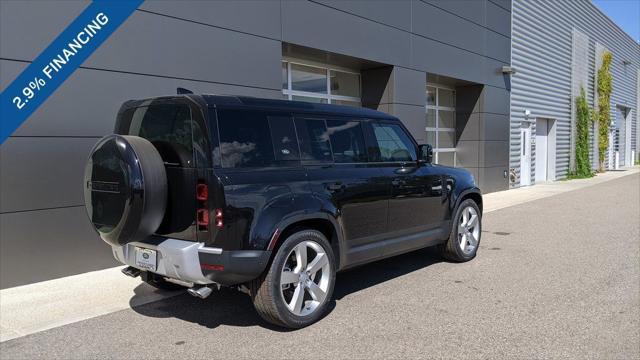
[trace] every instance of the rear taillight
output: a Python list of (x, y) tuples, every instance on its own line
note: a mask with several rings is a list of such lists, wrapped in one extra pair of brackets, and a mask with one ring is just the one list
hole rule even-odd
[(198, 209), (197, 214), (197, 223), (200, 230), (207, 230), (209, 225), (209, 213), (207, 209)]
[(197, 217), (197, 222), (198, 230), (205, 231), (209, 231), (209, 222), (208, 199), (209, 193), (208, 189), (208, 185), (202, 181), (199, 181), (196, 188), (196, 198), (198, 202)]
[(196, 193), (196, 197), (198, 201), (207, 201), (208, 199), (208, 185), (204, 183), (199, 183), (197, 186)]

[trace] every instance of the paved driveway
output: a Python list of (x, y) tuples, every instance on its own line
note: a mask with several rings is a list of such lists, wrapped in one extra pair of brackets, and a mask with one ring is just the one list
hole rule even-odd
[(257, 317), (247, 296), (231, 291), (221, 291), (204, 301), (183, 295), (42, 332), (0, 344), (1, 359), (37, 358), (324, 358), (507, 357), (529, 358), (553, 357), (640, 358), (640, 175), (634, 174), (620, 179), (489, 213), (485, 215), (483, 238), (477, 260), (463, 264), (443, 263), (434, 250), (428, 249), (381, 261), (339, 274), (332, 309), (328, 316), (313, 326), (297, 331), (285, 331), (269, 326)]

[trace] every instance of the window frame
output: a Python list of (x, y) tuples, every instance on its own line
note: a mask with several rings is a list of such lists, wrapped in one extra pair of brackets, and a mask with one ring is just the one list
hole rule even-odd
[(435, 111), (435, 127), (425, 126), (425, 132), (434, 132), (435, 136), (435, 144), (431, 144), (433, 148), (434, 156), (434, 163), (439, 164), (439, 153), (452, 152), (454, 155), (453, 167), (457, 165), (457, 151), (456, 147), (451, 147), (443, 148), (439, 147), (439, 142), (440, 132), (453, 132), (455, 138), (456, 128), (446, 128), (440, 127), (440, 111), (449, 111), (453, 113), (454, 123), (456, 120), (456, 113), (455, 102), (454, 107), (444, 106), (440, 106), (440, 89), (454, 92), (454, 102), (455, 100), (455, 88), (443, 85), (431, 83), (427, 83), (425, 90), (425, 94), (427, 92), (427, 88), (435, 88), (435, 105), (425, 104), (425, 116), (430, 111)]
[[(287, 68), (287, 88), (282, 90), (283, 95), (286, 96), (287, 100), (293, 100), (292, 96), (300, 96), (326, 100), (328, 104), (332, 104), (332, 100), (348, 101), (357, 103), (361, 107), (362, 85), (362, 77), (361, 73), (356, 71), (332, 66), (322, 66), (292, 59), (284, 59), (280, 62), (286, 64)], [(292, 90), (292, 76), (291, 65), (293, 64), (325, 70), (326, 82), (326, 93), (319, 93), (296, 90)], [(347, 73), (359, 76), (359, 81), (360, 97), (331, 94), (331, 72), (333, 71)]]

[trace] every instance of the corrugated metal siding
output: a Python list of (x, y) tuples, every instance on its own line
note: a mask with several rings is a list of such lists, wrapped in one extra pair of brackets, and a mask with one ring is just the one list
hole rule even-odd
[[(515, 185), (519, 187), (520, 159), (520, 129), (526, 108), (531, 111), (529, 121), (538, 118), (551, 118), (556, 120), (556, 179), (566, 178), (569, 167), (571, 148), (572, 76), (572, 36), (574, 28), (588, 37), (588, 55), (586, 60), (588, 69), (587, 94), (590, 104), (594, 103), (594, 77), (596, 69), (595, 42), (599, 43), (613, 53), (614, 60), (612, 65), (613, 85), (611, 112), (612, 120), (616, 115), (616, 105), (623, 105), (632, 109), (632, 119), (636, 119), (637, 97), (636, 80), (640, 63), (640, 46), (594, 6), (589, 0), (567, 0), (563, 1), (547, 0), (514, 0), (512, 8), (512, 64), (518, 72), (512, 77), (510, 167), (515, 169), (518, 176)], [(632, 149), (636, 149), (637, 124), (635, 121), (632, 125)], [(535, 152), (532, 152), (531, 177), (535, 180)], [(623, 65), (622, 60), (631, 61), (629, 65)]]

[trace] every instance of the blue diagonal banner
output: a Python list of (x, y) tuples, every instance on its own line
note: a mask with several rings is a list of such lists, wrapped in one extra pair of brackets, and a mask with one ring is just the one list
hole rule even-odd
[(79, 67), (134, 11), (144, 0), (95, 0), (5, 89), (0, 96), (0, 145)]

